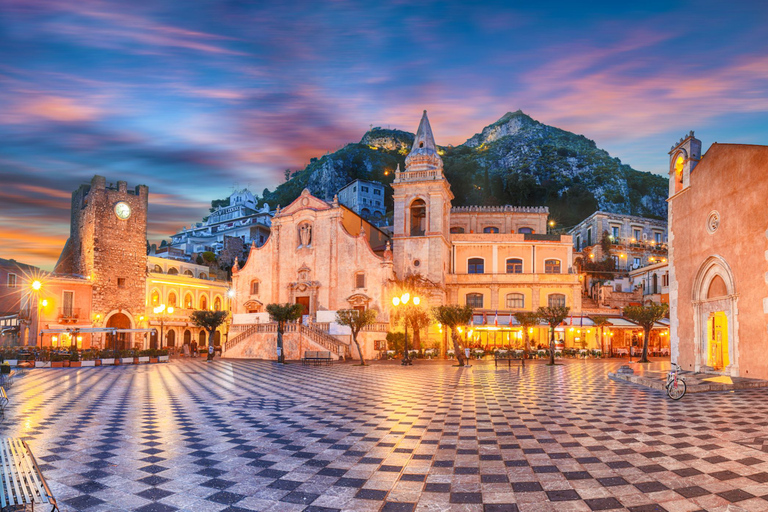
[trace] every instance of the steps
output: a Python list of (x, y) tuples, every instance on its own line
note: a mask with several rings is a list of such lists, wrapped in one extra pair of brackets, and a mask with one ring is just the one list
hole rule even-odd
[[(349, 345), (315, 326), (292, 323), (287, 323), (284, 328), (283, 341), (286, 359), (300, 359), (304, 351), (309, 350), (329, 351), (338, 356), (350, 357), (351, 353)], [(242, 330), (225, 344), (223, 357), (267, 359), (276, 359), (277, 323), (272, 322), (245, 326), (239, 326)]]

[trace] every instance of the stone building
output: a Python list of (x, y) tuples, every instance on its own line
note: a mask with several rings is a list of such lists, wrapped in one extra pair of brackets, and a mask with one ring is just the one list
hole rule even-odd
[[(482, 345), (520, 342), (520, 328), (509, 316), (516, 311), (530, 311), (545, 305), (565, 305), (578, 312), (581, 307), (579, 276), (572, 270), (573, 249), (571, 236), (546, 235), (548, 209), (524, 207), (452, 207), (453, 194), (443, 172), (443, 163), (438, 153), (429, 121), (424, 111), (404, 170), (397, 169), (393, 183), (394, 214), (391, 238), (336, 201), (329, 205), (305, 191), (294, 203), (274, 215), (270, 239), (260, 248), (252, 247), (246, 265), (233, 274), (233, 328), (237, 333), (225, 354), (235, 357), (275, 358), (274, 330), (262, 308), (272, 302), (296, 302), (304, 305), (308, 315), (303, 326), (294, 328), (287, 344), (287, 358), (299, 358), (302, 350), (323, 350), (324, 346), (349, 354), (348, 331), (334, 324), (335, 310), (352, 307), (377, 309), (379, 324), (364, 333), (363, 350), (368, 358), (381, 348), (386, 329), (397, 330), (389, 323), (393, 313), (389, 280), (418, 274), (438, 285), (440, 290), (423, 299), (426, 307), (450, 303), (469, 304), (475, 309), (477, 320), (471, 343)], [(445, 344), (444, 334), (436, 324), (422, 335), (423, 345)], [(491, 325), (500, 313), (505, 320), (502, 326)], [(539, 336), (547, 337), (543, 327)]]
[(768, 210), (765, 205), (768, 194), (768, 146), (714, 143), (705, 154), (701, 154), (701, 143), (691, 132), (671, 148), (669, 175), (669, 271), (670, 333), (672, 344), (672, 359), (688, 370), (717, 372), (733, 376), (768, 379), (768, 359), (764, 354), (768, 343), (768, 286), (765, 281), (768, 274)]
[(378, 182), (367, 181), (358, 179), (350, 183), (338, 191), (338, 201), (345, 206), (349, 208), (359, 215), (368, 220), (381, 218), (386, 214), (386, 210), (384, 202), (384, 185)]
[(32, 281), (41, 275), (42, 271), (37, 267), (25, 264), (12, 259), (0, 259), (0, 345), (9, 346), (16, 345), (29, 338), (29, 324), (31, 304), (25, 293)]

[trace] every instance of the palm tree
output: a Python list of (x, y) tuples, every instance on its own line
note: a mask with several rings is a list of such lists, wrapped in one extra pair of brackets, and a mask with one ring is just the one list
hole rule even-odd
[(550, 360), (549, 365), (555, 365), (555, 328), (560, 325), (569, 314), (570, 308), (565, 306), (550, 306), (546, 307), (539, 307), (537, 314), (548, 323), (550, 328)]
[(597, 330), (600, 342), (600, 348), (602, 353), (605, 354), (604, 337), (603, 338), (604, 331), (604, 327), (609, 324), (609, 322), (606, 317), (598, 316), (590, 318)]
[(196, 310), (191, 313), (190, 318), (193, 324), (198, 327), (205, 329), (208, 333), (208, 345), (211, 346), (214, 342), (214, 335), (217, 329), (226, 319), (229, 312), (224, 311)]
[(666, 316), (669, 310), (668, 304), (664, 303), (655, 303), (649, 300), (647, 304), (638, 306), (628, 306), (624, 308), (623, 313), (625, 317), (637, 323), (642, 327), (644, 332), (643, 349), (641, 358), (637, 363), (646, 363), (650, 362), (647, 356), (650, 333), (652, 328), (656, 321)]
[(377, 311), (369, 309), (361, 311), (353, 309), (343, 309), (337, 311), (336, 320), (337, 324), (350, 327), (353, 341), (357, 348), (360, 357), (361, 365), (365, 366), (366, 362), (357, 337), (360, 331), (367, 326), (374, 324), (377, 318)]
[(286, 322), (292, 322), (301, 318), (304, 309), (303, 305), (296, 303), (297, 304), (286, 303), (280, 304), (275, 303), (266, 305), (266, 310), (269, 314), (272, 321), (277, 322), (278, 325), (277, 334), (278, 363), (285, 363), (285, 356), (283, 348), (283, 336)]
[(459, 326), (468, 324), (473, 314), (472, 306), (448, 305), (433, 307), (432, 313), (436, 321), (440, 323), (451, 330), (451, 338), (453, 345), (454, 351), (460, 366), (464, 366), (466, 363), (459, 341), (459, 337), (457, 333)]
[(535, 312), (518, 312), (513, 314), (517, 321), (522, 326), (526, 353), (530, 353), (530, 341), (528, 333), (529, 329), (538, 325), (541, 319), (539, 315)]

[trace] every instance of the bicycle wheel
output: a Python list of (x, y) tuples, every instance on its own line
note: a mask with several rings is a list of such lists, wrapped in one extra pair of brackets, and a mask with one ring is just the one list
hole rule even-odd
[(676, 385), (672, 381), (667, 387), (667, 393), (670, 398), (674, 400), (679, 400), (685, 395), (686, 391), (686, 384), (684, 380), (678, 378)]

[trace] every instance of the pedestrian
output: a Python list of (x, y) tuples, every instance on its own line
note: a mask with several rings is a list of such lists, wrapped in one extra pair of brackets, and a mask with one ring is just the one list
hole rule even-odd
[(197, 342), (193, 342), (191, 346), (192, 353), (192, 357), (194, 358), (198, 357), (198, 347)]
[(207, 361), (209, 362), (213, 360), (214, 356), (214, 346), (211, 344), (209, 344), (208, 349), (208, 354)]
[(190, 356), (190, 347), (189, 343), (184, 343), (183, 348), (183, 356), (187, 358)]

